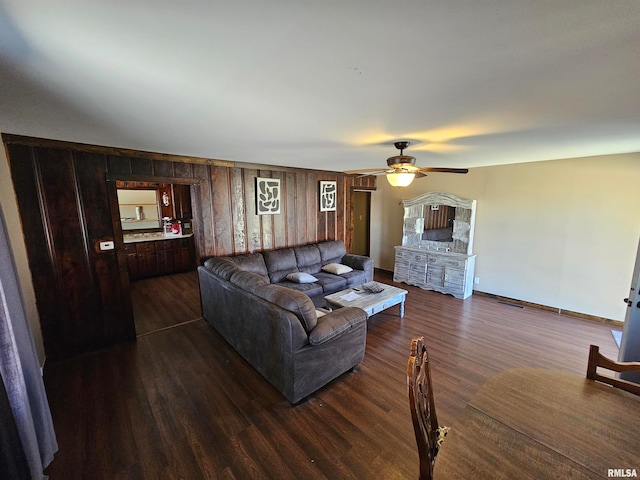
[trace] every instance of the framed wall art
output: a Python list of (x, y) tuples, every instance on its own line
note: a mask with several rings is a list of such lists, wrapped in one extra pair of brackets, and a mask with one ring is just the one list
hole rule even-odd
[(319, 203), (321, 212), (326, 211), (335, 211), (337, 206), (337, 181), (319, 181)]
[(281, 210), (281, 194), (280, 179), (256, 177), (256, 212), (258, 215), (273, 214), (280, 214)]

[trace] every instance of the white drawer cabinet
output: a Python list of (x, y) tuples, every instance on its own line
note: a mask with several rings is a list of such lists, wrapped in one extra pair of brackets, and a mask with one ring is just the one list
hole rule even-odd
[(457, 298), (463, 299), (468, 297), (472, 294), (473, 286), (473, 278), (475, 262), (475, 255), (470, 255), (447, 252), (427, 251), (400, 246), (396, 246), (394, 277), (394, 281), (402, 282), (422, 288), (452, 295)]

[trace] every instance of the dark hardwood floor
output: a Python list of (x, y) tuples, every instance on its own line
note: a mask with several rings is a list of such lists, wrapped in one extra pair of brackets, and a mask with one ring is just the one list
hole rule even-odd
[(145, 335), (162, 329), (174, 327), (181, 324), (202, 318), (199, 295), (194, 298), (194, 292), (198, 292), (198, 280), (196, 272), (189, 272), (138, 280), (131, 283), (133, 309), (137, 336)]
[[(409, 291), (404, 319), (398, 318), (398, 306), (369, 318), (366, 356), (358, 372), (344, 374), (294, 408), (254, 370), (202, 319), (171, 328), (158, 317), (177, 308), (187, 321), (200, 316), (196, 273), (192, 272), (173, 282), (160, 278), (134, 285), (135, 314), (149, 316), (144, 322), (162, 329), (139, 337), (137, 341), (63, 362), (46, 365), (45, 380), (60, 448), (47, 472), (52, 480), (93, 479), (386, 479), (412, 479), (418, 476), (418, 458), (410, 419), (406, 387), (406, 365), (412, 337), (425, 335), (430, 352), (435, 396), (440, 422), (453, 428), (466, 403), (487, 379), (505, 369), (524, 366), (555, 368), (583, 376), (586, 370), (589, 343), (599, 344), (603, 354), (615, 358), (618, 353), (608, 325), (529, 308), (512, 307), (482, 295), (463, 300), (399, 284)], [(387, 272), (377, 272), (376, 280), (393, 283)]]

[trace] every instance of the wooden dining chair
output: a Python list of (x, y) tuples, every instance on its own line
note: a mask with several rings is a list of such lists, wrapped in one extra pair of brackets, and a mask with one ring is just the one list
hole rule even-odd
[(586, 378), (608, 384), (620, 388), (640, 396), (640, 384), (614, 377), (601, 375), (597, 373), (597, 368), (599, 367), (616, 372), (620, 372), (635, 371), (640, 372), (640, 362), (618, 362), (610, 360), (599, 353), (599, 347), (595, 345), (591, 345), (589, 354)]
[(410, 409), (419, 456), (419, 480), (432, 480), (434, 464), (440, 446), (449, 429), (448, 427), (440, 427), (438, 423), (434, 401), (427, 350), (423, 337), (412, 339), (411, 352), (408, 362), (407, 378)]

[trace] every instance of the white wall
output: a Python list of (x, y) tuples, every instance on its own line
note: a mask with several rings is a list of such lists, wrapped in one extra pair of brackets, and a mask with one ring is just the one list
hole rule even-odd
[(478, 201), (474, 247), (477, 256), (475, 276), (480, 277), (480, 284), (474, 287), (481, 291), (601, 317), (623, 321), (626, 309), (622, 300), (628, 293), (640, 232), (640, 153), (499, 166), (471, 169), (468, 175), (432, 174), (404, 189), (390, 187), (382, 176), (378, 182), (378, 190), (372, 197), (372, 256), (377, 267), (393, 271), (395, 246), (401, 242), (403, 208), (399, 202), (429, 191), (442, 191)]
[(37, 354), (42, 366), (45, 358), (44, 350), (39, 318), (31, 276), (27, 258), (26, 249), (19, 216), (18, 209), (5, 150), (3, 147), (0, 151), (0, 202), (9, 234), (9, 238), (19, 279), (19, 283), (22, 293), (26, 316), (33, 336)]

